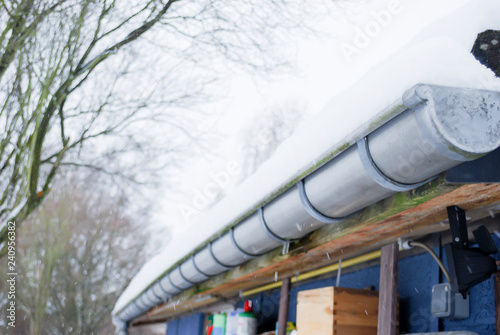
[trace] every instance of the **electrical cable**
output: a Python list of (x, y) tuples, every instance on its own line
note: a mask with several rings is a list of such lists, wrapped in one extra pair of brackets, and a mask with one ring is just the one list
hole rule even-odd
[(436, 254), (430, 247), (423, 243), (412, 241), (408, 241), (408, 245), (412, 247), (419, 247), (424, 249), (430, 253), (431, 255), (436, 261), (449, 282), (451, 283), (450, 275), (442, 262)]

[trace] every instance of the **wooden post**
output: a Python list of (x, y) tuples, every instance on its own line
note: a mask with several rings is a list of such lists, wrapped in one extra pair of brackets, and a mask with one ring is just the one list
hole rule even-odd
[(496, 330), (496, 335), (500, 335), (500, 272), (497, 272), (494, 276), (495, 306), (495, 310)]
[(397, 327), (397, 291), (398, 269), (397, 265), (398, 259), (398, 243), (385, 246), (381, 249), (380, 279), (379, 290), (378, 328), (377, 335), (396, 335)]
[(280, 301), (278, 320), (278, 335), (286, 335), (286, 330), (288, 317), (289, 305), (289, 295), (291, 283), (290, 277), (285, 279), (283, 279), (282, 283)]

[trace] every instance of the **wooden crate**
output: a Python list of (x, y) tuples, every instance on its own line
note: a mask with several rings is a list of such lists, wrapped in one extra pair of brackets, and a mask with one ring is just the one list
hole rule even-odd
[(330, 287), (298, 292), (297, 313), (297, 329), (298, 335), (377, 335), (378, 310), (378, 292), (374, 291), (344, 288)]

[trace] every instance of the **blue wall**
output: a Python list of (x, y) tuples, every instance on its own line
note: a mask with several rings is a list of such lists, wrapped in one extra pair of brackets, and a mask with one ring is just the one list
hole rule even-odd
[[(475, 332), (481, 335), (495, 335), (494, 287), (492, 278), (470, 289), (470, 318), (463, 320), (439, 320), (432, 317), (430, 309), (431, 299), (431, 290), (433, 285), (439, 282), (439, 267), (428, 253), (400, 259), (398, 263), (399, 272), (398, 289), (400, 300), (400, 330), (402, 334), (407, 333), (466, 330)], [(275, 324), (278, 317), (280, 289), (266, 292), (253, 297), (254, 308), (261, 316), (259, 332), (274, 330)], [(380, 270), (378, 265), (361, 270), (342, 275), (340, 282), (341, 287), (358, 288), (365, 288), (373, 285), (378, 291)], [(296, 315), (297, 293), (300, 291), (336, 285), (336, 277), (323, 280), (319, 280), (293, 287), (290, 293), (289, 321), (296, 322)], [(493, 238), (500, 250), (500, 239), (493, 234)], [(178, 334), (203, 334), (193, 332), (173, 333), (167, 335)], [(494, 256), (500, 260), (500, 253)], [(240, 301), (239, 307), (243, 307), (243, 301)]]
[(203, 334), (204, 328), (205, 315), (202, 312), (197, 314), (191, 315), (184, 318), (179, 319), (169, 322), (167, 328), (167, 335), (199, 335)]

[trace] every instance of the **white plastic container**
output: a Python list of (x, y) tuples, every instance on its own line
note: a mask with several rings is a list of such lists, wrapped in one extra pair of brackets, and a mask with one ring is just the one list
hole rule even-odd
[(237, 335), (257, 335), (258, 320), (257, 315), (252, 312), (252, 301), (246, 301), (244, 307), (244, 312), (240, 313), (238, 317)]
[(237, 335), (238, 325), (238, 320), (239, 314), (243, 312), (242, 308), (237, 310), (235, 311), (231, 311), (227, 312), (226, 327), (226, 335)]

